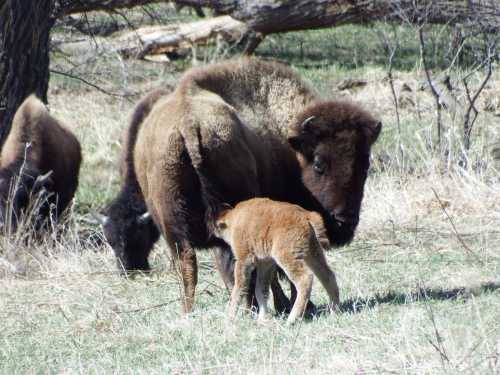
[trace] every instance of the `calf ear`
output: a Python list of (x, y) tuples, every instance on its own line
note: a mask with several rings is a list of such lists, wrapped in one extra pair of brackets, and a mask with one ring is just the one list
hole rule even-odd
[(220, 210), (221, 212), (227, 210), (233, 209), (233, 208), (230, 204), (226, 203), (222, 203), (221, 208), (220, 206)]
[(222, 230), (227, 228), (227, 224), (224, 221), (220, 220), (216, 222), (217, 229)]

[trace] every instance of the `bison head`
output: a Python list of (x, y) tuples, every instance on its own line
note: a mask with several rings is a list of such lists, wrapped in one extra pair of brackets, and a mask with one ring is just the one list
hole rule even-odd
[(117, 259), (119, 269), (125, 271), (149, 271), (148, 255), (152, 247), (159, 237), (159, 232), (150, 215), (146, 210), (144, 203), (134, 201), (128, 194), (121, 194), (113, 201), (106, 211), (104, 215), (99, 215), (99, 219), (103, 227), (104, 236), (114, 251)]
[(301, 168), (302, 180), (305, 186), (319, 203), (330, 219), (329, 234), (332, 244), (341, 245), (348, 243), (352, 239), (358, 223), (364, 186), (369, 166), (369, 157), (371, 145), (376, 141), (381, 129), (381, 123), (366, 112), (349, 102), (337, 101), (328, 101), (311, 105), (298, 114), (291, 128), (288, 140), (291, 146), (295, 151)]
[(7, 224), (10, 231), (15, 232), (18, 225), (18, 220), (22, 211), (28, 208), (30, 203), (34, 203), (33, 208), (37, 210), (35, 225), (39, 226), (40, 213), (48, 212), (48, 204), (47, 200), (53, 187), (52, 171), (42, 175), (38, 171), (25, 168), (20, 176), (7, 169), (0, 171), (0, 229), (4, 231)]

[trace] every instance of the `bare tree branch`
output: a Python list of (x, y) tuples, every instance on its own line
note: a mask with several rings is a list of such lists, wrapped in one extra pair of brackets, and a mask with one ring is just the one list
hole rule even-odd
[(398, 48), (398, 44), (396, 40), (396, 45), (393, 46), (389, 40), (388, 34), (384, 30), (382, 33), (382, 41), (383, 45), (388, 61), (388, 68), (387, 77), (389, 82), (394, 103), (397, 123), (398, 135), (398, 146), (402, 162), (404, 162), (404, 151), (401, 142), (401, 126), (399, 110), (399, 101), (396, 92), (394, 84), (394, 78), (392, 73), (393, 67), (393, 60), (396, 52)]
[(120, 97), (124, 98), (130, 102), (133, 103), (135, 102), (129, 98), (137, 95), (136, 93), (122, 94), (111, 92), (91, 82), (90, 82), (83, 78), (72, 74), (71, 73), (63, 72), (51, 69), (50, 72), (56, 74), (70, 78), (78, 80), (86, 84), (87, 85), (92, 87), (105, 94), (116, 97)]
[(434, 188), (431, 188), (443, 212), (446, 216), (449, 221), (456, 236), (458, 240), (465, 250), (471, 254), (481, 265), (484, 265), (484, 263), (479, 257), (464, 241), (458, 232), (453, 220), (446, 210), (445, 206)]
[(436, 106), (437, 126), (437, 138), (438, 146), (441, 152), (441, 141), (442, 119), (441, 113), (442, 105), (440, 95), (431, 78), (428, 66), (426, 55), (424, 38), (423, 31), (423, 25), (418, 28), (421, 58), (425, 73), (428, 84), (435, 99)]
[[(462, 81), (464, 85), (469, 105), (466, 111), (464, 118), (464, 130), (463, 139), (465, 151), (470, 149), (470, 141), (471, 133), (479, 112), (475, 106), (476, 101), (490, 79), (492, 75), (493, 68), (492, 67), (493, 61), (496, 57), (496, 53), (493, 52), (496, 51), (496, 39), (492, 42), (487, 43), (487, 55), (486, 59), (488, 66), (487, 70), (487, 74), (474, 95), (472, 97), (467, 81), (467, 77), (464, 77)], [(471, 120), (471, 112), (473, 112), (473, 116)]]

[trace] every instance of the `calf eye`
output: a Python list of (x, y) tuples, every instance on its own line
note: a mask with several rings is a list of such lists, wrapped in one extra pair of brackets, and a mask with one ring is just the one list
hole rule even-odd
[(320, 175), (324, 174), (324, 173), (326, 169), (326, 163), (322, 161), (318, 158), (315, 158), (313, 162), (313, 168), (316, 173)]

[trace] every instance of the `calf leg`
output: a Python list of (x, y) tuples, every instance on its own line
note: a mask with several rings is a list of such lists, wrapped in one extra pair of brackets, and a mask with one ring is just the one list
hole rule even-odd
[[(214, 253), (215, 259), (215, 264), (220, 274), (227, 289), (230, 291), (233, 289), (234, 283), (234, 267), (235, 259), (231, 250), (229, 246), (225, 245), (219, 245), (216, 249)], [(246, 304), (248, 309), (258, 309), (257, 302), (255, 296), (256, 274), (254, 271), (249, 278), (248, 292), (246, 296)]]
[(231, 299), (228, 311), (229, 318), (232, 320), (236, 318), (239, 306), (244, 295), (248, 294), (248, 285), (253, 266), (253, 264), (245, 260), (236, 260), (235, 265), (234, 273), (234, 277), (235, 283), (231, 295)]
[(294, 323), (297, 319), (303, 317), (307, 304), (311, 294), (313, 280), (313, 276), (302, 259), (290, 259), (288, 251), (286, 254), (279, 253), (275, 258), (276, 262), (283, 268), (289, 278), (293, 283), (297, 290), (297, 296), (291, 312), (287, 321), (290, 324)]
[[(310, 299), (307, 303), (306, 310), (304, 316), (309, 317), (311, 318), (317, 314), (317, 309), (315, 305)], [(292, 282), (290, 282), (291, 297), (290, 297), (288, 313), (291, 309), (291, 306), (293, 306), (296, 300), (297, 296), (297, 290)]]
[(293, 324), (298, 318), (302, 318), (305, 312), (306, 306), (311, 294), (313, 279), (313, 275), (304, 268), (304, 270), (299, 272), (295, 271), (291, 271), (289, 276), (292, 281), (297, 289), (297, 297), (287, 321), (289, 324)]
[(335, 274), (328, 265), (324, 254), (322, 250), (318, 248), (318, 250), (306, 257), (306, 262), (313, 272), (318, 278), (323, 286), (326, 290), (329, 296), (330, 302), (330, 308), (338, 308), (339, 304), (339, 289), (336, 280)]

